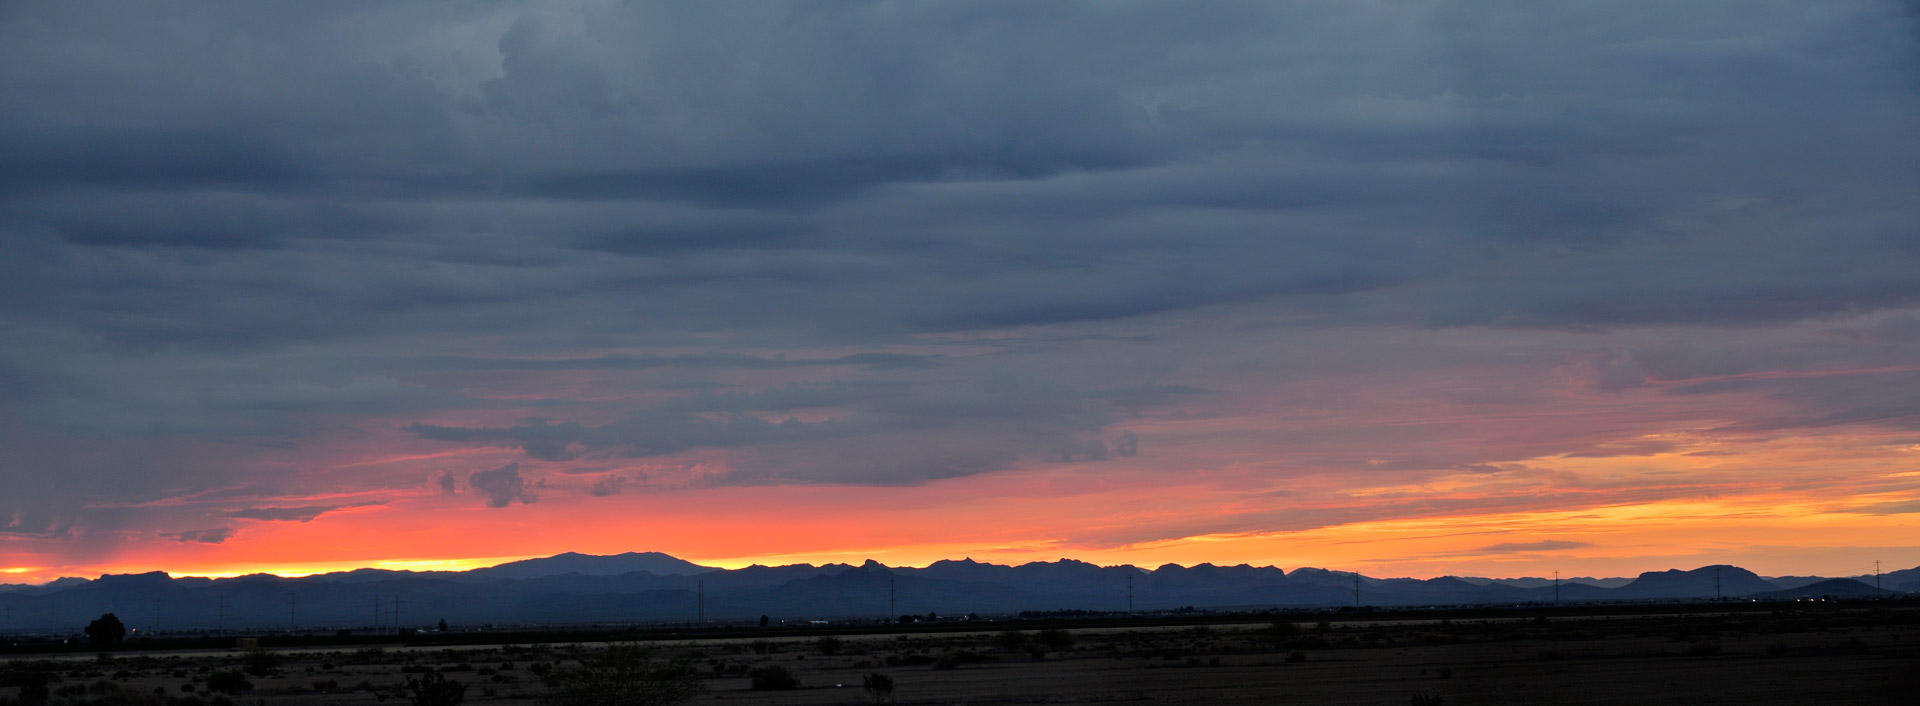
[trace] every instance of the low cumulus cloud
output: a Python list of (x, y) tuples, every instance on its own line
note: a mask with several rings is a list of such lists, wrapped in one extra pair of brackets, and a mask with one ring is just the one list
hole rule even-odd
[(520, 476), (518, 462), (513, 462), (494, 469), (472, 473), (468, 479), (469, 485), (484, 496), (488, 507), (505, 508), (515, 501), (525, 504), (535, 502), (537, 498), (529, 492), (527, 481)]

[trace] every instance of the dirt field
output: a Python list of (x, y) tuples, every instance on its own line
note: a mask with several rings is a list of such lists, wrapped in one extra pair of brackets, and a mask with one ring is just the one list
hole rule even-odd
[[(893, 702), (904, 704), (1066, 704), (1124, 702), (1192, 704), (1920, 704), (1920, 609), (1884, 609), (1808, 613), (1359, 624), (1255, 623), (1226, 626), (1065, 631), (1073, 644), (1045, 646), (1038, 631), (842, 636), (827, 638), (644, 643), (637, 645), (656, 666), (674, 660), (700, 674), (695, 704), (875, 704), (862, 685), (862, 675), (881, 673), (894, 680)], [(465, 704), (541, 704), (556, 678), (605, 649), (597, 644), (446, 649), (377, 649), (211, 654), (130, 653), (105, 659), (55, 660), (15, 657), (4, 661), (0, 704), (17, 699), (34, 674), (49, 678), (50, 703), (410, 704), (406, 682), (434, 672), (465, 686)], [(749, 672), (772, 665), (783, 667), (801, 683), (791, 690), (754, 690)], [(212, 689), (251, 666), (250, 688), (217, 695)]]

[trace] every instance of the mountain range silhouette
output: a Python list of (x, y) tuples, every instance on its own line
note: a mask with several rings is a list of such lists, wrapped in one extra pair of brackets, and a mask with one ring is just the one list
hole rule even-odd
[(1920, 566), (1874, 576), (1765, 578), (1740, 567), (1724, 565), (1643, 573), (1634, 578), (1576, 579), (1491, 579), (1478, 577), (1376, 578), (1323, 569), (1169, 564), (1151, 569), (1093, 564), (1070, 559), (1008, 566), (963, 559), (938, 561), (924, 568), (889, 567), (870, 560), (862, 564), (752, 566), (731, 570), (703, 566), (654, 551), (603, 556), (569, 553), (460, 572), (365, 569), (292, 578), (262, 574), (220, 579), (171, 576), (162, 572), (62, 579), (42, 585), (0, 585), (0, 633), (70, 633), (104, 613), (113, 612), (136, 631), (382, 629), (433, 625), (442, 619), (457, 625), (538, 625), (749, 620), (765, 614), (781, 620), (876, 620), (898, 615), (1006, 615), (1027, 611), (1160, 612), (1178, 609), (1334, 608), (1358, 605), (1389, 607), (1734, 599), (1774, 600), (1821, 596), (1864, 597), (1920, 592)]

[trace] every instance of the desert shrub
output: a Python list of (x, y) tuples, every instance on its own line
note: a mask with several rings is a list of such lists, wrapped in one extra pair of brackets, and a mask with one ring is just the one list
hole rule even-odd
[(1284, 642), (1298, 635), (1300, 631), (1298, 625), (1289, 620), (1274, 620), (1265, 631), (1267, 637), (1274, 642)]
[(754, 640), (749, 646), (755, 654), (771, 654), (778, 651), (775, 643), (768, 640)]
[(267, 676), (276, 672), (281, 663), (281, 657), (273, 652), (264, 648), (253, 648), (243, 652), (242, 659), (243, 666), (246, 673), (253, 676)]
[(789, 669), (780, 665), (766, 665), (752, 669), (748, 674), (752, 690), (791, 690), (799, 687), (800, 681)]
[(934, 660), (933, 656), (922, 654), (893, 654), (886, 657), (883, 661), (887, 666), (907, 666), (932, 664)]
[(17, 695), (17, 702), (21, 704), (30, 705), (44, 704), (51, 696), (50, 688), (47, 684), (42, 683), (37, 685), (21, 686)]
[(1026, 633), (1016, 630), (1007, 630), (999, 633), (993, 639), (994, 645), (999, 649), (1011, 652), (1020, 652), (1026, 647), (1029, 637)]
[(1038, 637), (1039, 642), (1048, 648), (1057, 652), (1071, 649), (1074, 643), (1073, 635), (1066, 630), (1054, 629), (1039, 630)]
[(312, 686), (315, 691), (324, 692), (338, 691), (338, 684), (337, 680), (329, 679), (312, 681)]
[(1709, 656), (1717, 654), (1722, 650), (1721, 645), (1716, 642), (1698, 642), (1688, 647), (1685, 651), (1686, 654), (1693, 656)]
[(230, 694), (250, 690), (254, 687), (245, 673), (237, 670), (222, 670), (214, 672), (207, 677), (206, 684), (208, 689), (217, 692)]
[(1286, 658), (1286, 662), (1293, 663), (1298, 663), (1308, 661), (1305, 652), (1297, 651), (1290, 652)]
[(815, 643), (816, 648), (820, 654), (828, 656), (836, 655), (844, 648), (844, 641), (835, 636), (829, 635), (818, 638)]
[(1411, 706), (1440, 706), (1444, 703), (1444, 699), (1440, 694), (1433, 692), (1421, 692), (1414, 694), (1411, 698)]
[(863, 687), (872, 697), (876, 704), (893, 702), (894, 681), (891, 676), (879, 673), (871, 673), (863, 676)]
[(690, 700), (704, 691), (704, 684), (692, 664), (684, 660), (653, 661), (644, 647), (628, 644), (615, 644), (584, 658), (577, 667), (552, 671), (550, 681), (555, 690), (549, 695), (549, 702), (561, 706), (666, 706)]
[(438, 672), (429, 672), (416, 679), (408, 679), (406, 686), (409, 702), (415, 706), (457, 706), (463, 702), (467, 685), (448, 679)]

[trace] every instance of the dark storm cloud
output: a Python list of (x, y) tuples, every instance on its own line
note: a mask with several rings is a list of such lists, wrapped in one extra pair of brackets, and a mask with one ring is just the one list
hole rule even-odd
[(484, 495), (488, 507), (497, 508), (505, 508), (516, 500), (523, 504), (533, 503), (537, 498), (528, 491), (527, 483), (519, 474), (519, 465), (514, 462), (495, 469), (475, 472), (469, 476), (468, 482), (470, 486)]
[(217, 544), (225, 542), (233, 536), (236, 531), (232, 528), (216, 528), (184, 531), (173, 535), (176, 541), (212, 544)]
[[(424, 418), (438, 410), (541, 405), (546, 421), (413, 424), (415, 437), (516, 448), (546, 460), (726, 449), (742, 456), (733, 481), (912, 483), (1051, 460), (1119, 460), (1142, 445), (1116, 424), (1190, 399), (1236, 393), (1159, 380), (1182, 361), (1242, 356), (1240, 333), (1194, 341), (1181, 316), (1222, 306), (1261, 311), (1258, 323), (1338, 342), (1355, 329), (1480, 327), (1583, 332), (1686, 326), (1757, 328), (1920, 305), (1920, 207), (1913, 202), (1920, 137), (1913, 2), (1614, 1), (1570, 7), (1476, 3), (1045, 3), (964, 1), (918, 3), (181, 3), (16, 2), (0, 16), (0, 387), (0, 439), (37, 445), (0, 469), (22, 480), (21, 527), (65, 527), (89, 493), (159, 494), (231, 480), (246, 465), (140, 461), (139, 443), (304, 443), (308, 424)], [(1837, 378), (1764, 385), (1796, 412), (1778, 424), (1912, 423), (1892, 377), (1851, 384)], [(1591, 387), (1621, 393), (1710, 366), (1647, 344), (1588, 356)], [(1893, 316), (1808, 354), (1810, 360), (1908, 361), (1914, 324)], [(530, 498), (515, 466), (468, 478), (495, 506)], [(1020, 328), (1021, 338), (970, 341), (981, 350), (924, 353), (946, 334), (981, 328)], [(534, 375), (575, 376), (549, 393), (490, 396), (476, 386)], [(107, 442), (130, 444), (56, 480), (39, 469)], [(1118, 340), (1084, 325), (1154, 316), (1155, 327)], [(1301, 378), (1362, 353), (1348, 350), (1285, 368)], [(1078, 341), (1035, 334), (1046, 326), (1080, 326)], [(1451, 456), (1378, 468), (1479, 463)]]
[(323, 515), (346, 506), (330, 506), (272, 507), (250, 508), (226, 512), (226, 516), (232, 518), (271, 521), (309, 522)]
[(0, 193), (23, 191), (58, 191), (74, 188), (88, 188), (135, 191), (183, 191), (211, 187), (276, 190), (292, 187), (300, 179), (292, 159), (262, 144), (249, 142), (249, 136), (190, 129), (177, 131), (87, 130), (70, 127), (54, 127), (41, 130), (11, 131), (0, 139)]

